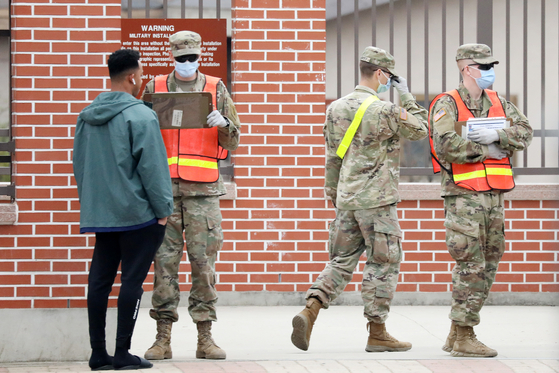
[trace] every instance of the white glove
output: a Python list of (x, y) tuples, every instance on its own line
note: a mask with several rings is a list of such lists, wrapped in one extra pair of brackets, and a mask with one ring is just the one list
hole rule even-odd
[(467, 138), (472, 141), (482, 144), (487, 145), (499, 141), (499, 135), (497, 130), (491, 129), (484, 129), (482, 128), (468, 133)]
[(488, 147), (489, 153), (488, 158), (495, 159), (499, 160), (507, 157), (507, 152), (504, 150), (499, 146), (495, 144), (489, 144)]
[(209, 127), (216, 127), (214, 126), (221, 127), (226, 127), (228, 125), (227, 121), (221, 114), (218, 110), (213, 110), (207, 117), (207, 123)]
[(396, 88), (400, 95), (401, 96), (407, 93), (409, 93), (409, 89), (407, 84), (407, 80), (403, 77), (402, 76), (398, 76), (398, 77), (392, 79), (392, 85)]

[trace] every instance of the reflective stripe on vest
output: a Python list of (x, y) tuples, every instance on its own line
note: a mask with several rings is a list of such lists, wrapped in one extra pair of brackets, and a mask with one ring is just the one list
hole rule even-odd
[[(219, 178), (218, 160), (227, 158), (227, 151), (219, 146), (218, 139), (218, 130), (216, 126), (212, 128), (184, 129), (171, 129), (161, 130), (167, 152), (169, 168), (172, 178), (180, 178), (188, 181), (203, 182), (216, 182)], [(206, 75), (206, 82), (203, 91), (211, 93), (213, 106), (215, 109), (217, 100), (217, 85), (221, 79)], [(167, 80), (169, 75), (163, 75), (155, 77), (155, 93), (161, 93), (168, 92)]]
[(337, 149), (336, 154), (342, 159), (343, 159), (352, 141), (366, 111), (369, 106), (375, 101), (380, 100), (376, 95), (371, 95), (361, 104), (355, 115), (340, 144)]
[[(483, 162), (459, 164), (451, 163), (451, 171), (444, 169), (450, 173), (456, 185), (467, 189), (480, 192), (493, 190), (510, 191), (515, 187), (513, 176), (512, 167), (508, 158), (499, 160), (493, 159), (487, 159)], [(453, 90), (437, 96), (432, 102), (429, 111), (429, 124), (430, 124), (431, 111), (436, 101), (444, 95), (448, 95), (452, 97), (456, 105), (458, 112), (458, 116), (457, 121), (466, 121), (474, 116), (464, 103), (457, 90)], [(502, 104), (496, 92), (491, 90), (486, 89), (485, 92), (489, 98), (492, 105), (488, 113), (488, 117), (506, 117)], [(439, 172), (441, 167), (440, 163), (436, 155), (432, 138), (431, 129), (429, 125), (429, 130), (431, 152), (433, 167), (435, 173)]]

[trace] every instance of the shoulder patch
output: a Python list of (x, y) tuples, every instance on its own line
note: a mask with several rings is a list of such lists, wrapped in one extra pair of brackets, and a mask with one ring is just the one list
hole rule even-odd
[(443, 109), (440, 110), (440, 111), (435, 114), (434, 118), (433, 118), (435, 122), (436, 122), (447, 114), (445, 110)]
[(401, 107), (400, 108), (400, 119), (405, 121), (406, 120), (407, 120), (408, 113), (407, 113), (406, 109), (405, 109)]

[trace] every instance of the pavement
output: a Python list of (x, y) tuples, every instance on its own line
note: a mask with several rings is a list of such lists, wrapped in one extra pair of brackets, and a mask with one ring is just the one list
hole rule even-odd
[[(480, 340), (500, 353), (496, 358), (454, 358), (440, 349), (449, 331), (448, 306), (393, 306), (386, 324), (388, 330), (394, 337), (413, 343), (412, 349), (405, 352), (366, 353), (365, 348), (368, 333), (362, 307), (348, 306), (332, 306), (327, 310), (322, 310), (314, 327), (309, 350), (305, 352), (297, 349), (290, 343), (291, 320), (303, 307), (284, 306), (240, 307), (218, 307), (218, 322), (213, 325), (213, 340), (227, 352), (227, 360), (214, 361), (195, 359), (196, 339), (196, 326), (191, 321), (186, 308), (178, 309), (182, 319), (173, 325), (173, 359), (154, 362), (154, 367), (140, 372), (161, 373), (197, 372), (272, 373), (342, 372), (361, 373), (367, 372), (382, 373), (430, 373), (467, 372), (478, 373), (493, 372), (538, 373), (559, 372), (559, 308), (544, 306), (485, 306), (481, 313), (481, 324), (474, 329)], [(73, 362), (6, 363), (0, 366), (0, 373), (57, 372), (87, 372), (89, 368), (86, 361)], [(131, 353), (142, 356), (146, 349), (150, 347), (155, 337), (155, 322), (149, 318), (147, 309), (142, 308), (138, 318), (132, 342)]]

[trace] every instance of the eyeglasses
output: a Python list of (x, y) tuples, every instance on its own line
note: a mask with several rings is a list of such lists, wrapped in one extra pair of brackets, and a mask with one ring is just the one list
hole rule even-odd
[[(493, 64), (471, 64), (467, 66), (469, 66), (473, 67), (479, 70), (487, 71), (493, 68)], [(478, 67), (475, 67), (476, 66)]]
[(183, 63), (187, 61), (191, 62), (191, 63), (196, 61), (199, 57), (199, 55), (193, 54), (189, 55), (187, 55), (175, 57), (175, 60), (180, 63)]
[[(394, 78), (394, 75), (392, 74), (388, 71), (382, 70), (381, 68), (381, 72), (385, 74), (389, 74), (388, 75), (387, 79), (390, 80)], [(386, 75), (385, 76), (386, 78)]]

